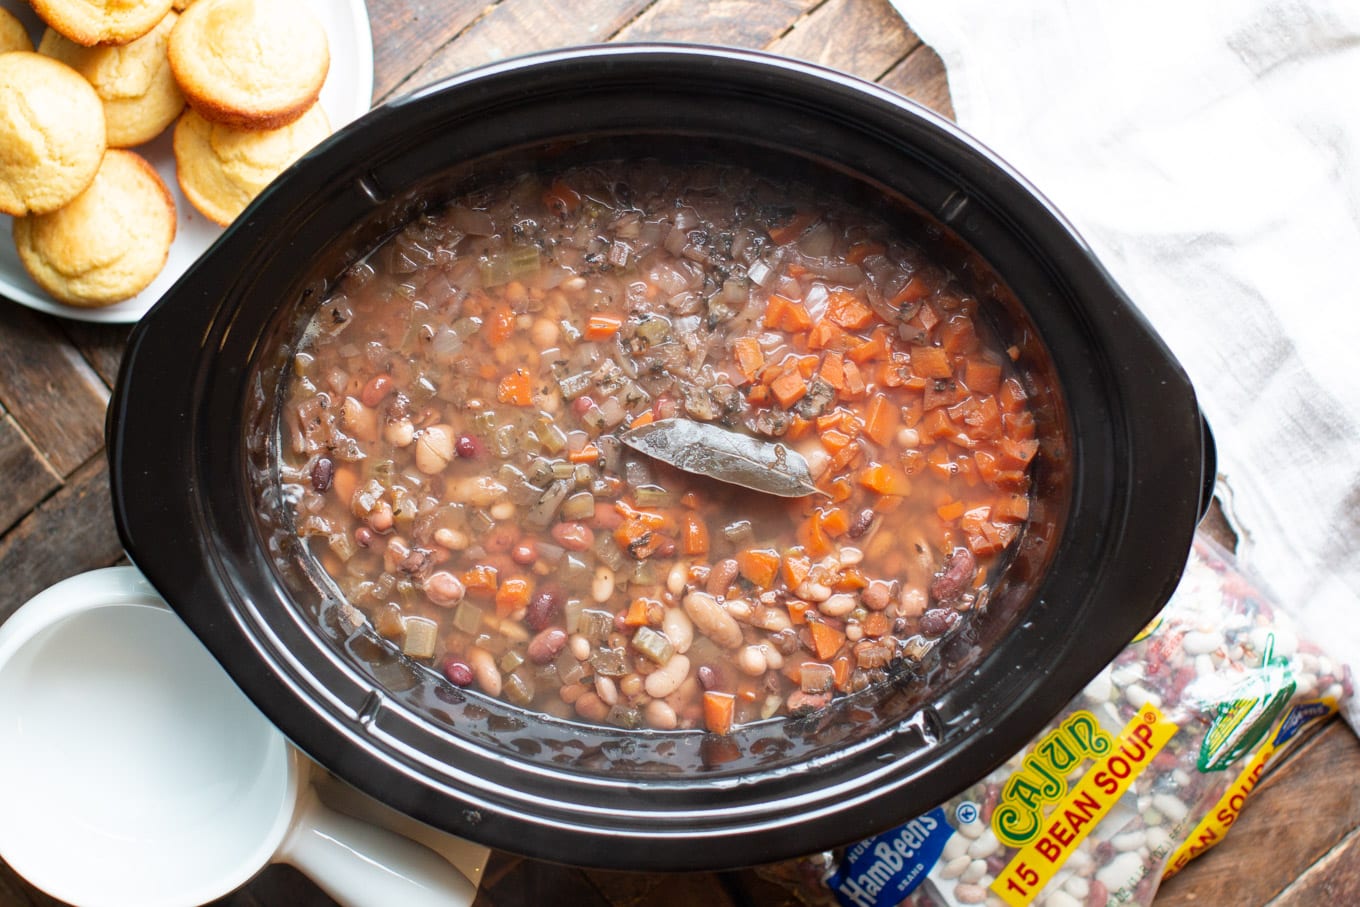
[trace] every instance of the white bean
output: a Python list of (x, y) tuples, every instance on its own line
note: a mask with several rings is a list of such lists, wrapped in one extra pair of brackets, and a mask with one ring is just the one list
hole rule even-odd
[(441, 472), (445, 469), (454, 456), (454, 439), (452, 426), (444, 424), (436, 424), (423, 429), (416, 438), (416, 446), (415, 457), (417, 468), (423, 473), (431, 475)]
[(688, 651), (693, 641), (694, 633), (693, 623), (682, 607), (670, 607), (665, 610), (662, 622), (662, 630), (671, 643), (676, 653), (684, 653)]
[(724, 609), (735, 619), (739, 621), (746, 622), (750, 620), (754, 609), (751, 603), (747, 600), (739, 598), (732, 598), (724, 600), (723, 605)]
[(688, 581), (689, 569), (688, 564), (682, 561), (677, 561), (671, 568), (667, 576), (666, 587), (671, 594), (678, 597), (683, 591)]
[(601, 604), (608, 602), (613, 595), (615, 588), (615, 575), (613, 570), (605, 565), (601, 565), (596, 568), (593, 576), (591, 593), (594, 601)]
[(856, 565), (862, 562), (864, 556), (862, 551), (859, 548), (851, 546), (841, 547), (837, 557), (842, 568)]
[(962, 874), (971, 864), (972, 860), (966, 854), (954, 857), (946, 861), (941, 869), (939, 874), (942, 879), (954, 879), (959, 878)]
[(672, 730), (677, 726), (677, 717), (673, 708), (665, 700), (653, 699), (644, 708), (644, 719), (650, 727), (660, 730)]
[(477, 684), (487, 695), (495, 697), (500, 695), (502, 688), (502, 677), (495, 663), (495, 658), (488, 650), (475, 646), (467, 651), (467, 661), (472, 670)]
[(986, 902), (987, 896), (987, 889), (977, 884), (960, 884), (955, 887), (954, 894), (955, 899), (961, 904), (982, 904)]
[(573, 656), (579, 661), (584, 662), (590, 657), (591, 651), (591, 641), (585, 636), (579, 633), (571, 635), (568, 645)]
[(690, 670), (690, 661), (686, 655), (676, 654), (663, 666), (646, 677), (644, 685), (647, 695), (655, 699), (662, 699), (676, 691), (687, 677)]
[(1153, 806), (1167, 818), (1173, 825), (1185, 819), (1188, 812), (1188, 806), (1174, 795), (1166, 793), (1160, 793), (1153, 796)]
[(470, 544), (470, 540), (466, 533), (455, 529), (441, 528), (434, 532), (434, 541), (443, 547), (453, 551), (465, 550)]
[(832, 595), (818, 605), (818, 610), (823, 614), (830, 617), (843, 617), (851, 613), (857, 605), (855, 598), (851, 595), (844, 593), (837, 593)]
[(410, 420), (404, 419), (395, 421), (390, 421), (385, 424), (383, 431), (383, 438), (390, 445), (400, 448), (404, 448), (410, 445), (414, 439), (414, 427)]
[(740, 625), (718, 602), (715, 597), (704, 592), (694, 591), (684, 597), (683, 604), (684, 610), (699, 631), (724, 649), (733, 649), (742, 644), (743, 637)]
[(767, 660), (761, 646), (751, 645), (746, 645), (740, 651), (737, 657), (737, 664), (740, 670), (749, 676), (756, 677), (764, 674), (768, 667)]
[(618, 703), (619, 695), (617, 686), (611, 677), (601, 675), (597, 675), (595, 679), (595, 692), (604, 703), (612, 707)]
[(970, 884), (976, 883), (983, 879), (986, 874), (987, 868), (987, 864), (986, 860), (976, 859), (970, 862), (960, 876), (960, 882)]
[(984, 859), (998, 852), (1000, 845), (995, 833), (988, 828), (968, 847), (968, 854), (975, 859)]
[(516, 510), (514, 503), (509, 501), (499, 501), (492, 505), (489, 511), (490, 516), (496, 521), (501, 522), (510, 520), (514, 517)]

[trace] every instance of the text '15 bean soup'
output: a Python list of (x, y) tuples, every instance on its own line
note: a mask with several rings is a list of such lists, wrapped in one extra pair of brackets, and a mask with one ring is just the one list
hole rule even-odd
[(585, 166), (524, 178), (461, 199), (417, 219), (349, 271), (311, 319), (296, 355), (283, 418), (281, 474), (295, 507), (295, 529), (353, 609), (380, 637), (448, 680), (529, 710), (594, 724), (728, 733), (737, 724), (806, 712), (920, 665), (927, 651), (986, 607), (991, 587), (1029, 516), (1036, 421), (1011, 365), (1018, 351), (997, 345), (972, 293), (917, 246), (845, 205), (771, 184), (740, 168), (642, 163)]

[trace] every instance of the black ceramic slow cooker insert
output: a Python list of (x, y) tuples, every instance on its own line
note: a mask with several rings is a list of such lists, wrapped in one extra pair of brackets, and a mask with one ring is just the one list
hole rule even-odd
[[(721, 868), (782, 859), (855, 840), (927, 811), (1020, 749), (1165, 603), (1180, 576), (1212, 473), (1212, 450), (1188, 378), (1068, 223), (1000, 159), (947, 121), (884, 89), (829, 70), (748, 52), (700, 47), (624, 46), (570, 50), (509, 61), (456, 77), (379, 108), (331, 138), (274, 182), (133, 331), (109, 414), (109, 447), (116, 522), (131, 558), (257, 705), (303, 750), (346, 781), (427, 823), (497, 848), (574, 864), (635, 869)], [(336, 597), (290, 536), (273, 454), (287, 364), (302, 325), (347, 266), (404, 223), (457, 190), (523, 167), (633, 155), (724, 160), (818, 185), (878, 207), (918, 212), (930, 236), (966, 272), (979, 255), (1000, 278), (982, 289), (1001, 336), (1022, 350), (1018, 368), (1037, 397), (1042, 447), (1034, 472), (1041, 502), (983, 619), (942, 647), (927, 680), (882, 684), (802, 720), (761, 722), (720, 738), (698, 732), (633, 732), (548, 720), (452, 686), (339, 620)]]

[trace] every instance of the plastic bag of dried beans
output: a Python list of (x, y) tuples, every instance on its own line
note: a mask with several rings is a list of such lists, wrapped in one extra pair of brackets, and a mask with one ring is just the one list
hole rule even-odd
[(1300, 639), (1288, 614), (1271, 603), (1237, 568), (1231, 555), (1201, 533), (1196, 541), (1183, 579), (1165, 609), (1032, 743), (987, 777), (944, 804), (892, 830), (838, 851), (764, 868), (766, 877), (785, 883), (809, 904), (854, 907), (949, 907), (972, 904), (1063, 907), (1150, 904), (1159, 883), (1219, 841), (1230, 828), (1256, 784), (1280, 756), (1333, 714), (1352, 691), (1347, 671), (1310, 641)]

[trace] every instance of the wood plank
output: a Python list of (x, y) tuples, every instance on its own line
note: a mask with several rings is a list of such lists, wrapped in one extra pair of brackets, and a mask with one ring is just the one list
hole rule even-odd
[(702, 14), (697, 14), (693, 0), (659, 0), (620, 32), (614, 40), (621, 42), (637, 42), (652, 41), (708, 43), (755, 48), (764, 47), (788, 31), (799, 18), (815, 6), (818, 0), (712, 0), (703, 7)]
[(933, 48), (922, 44), (896, 65), (880, 80), (881, 84), (921, 104), (950, 119), (955, 119), (944, 63)]
[(60, 580), (84, 571), (113, 564), (124, 554), (113, 523), (107, 463), (103, 456), (97, 456), (74, 472), (65, 486), (30, 514), (0, 540), (0, 576), (6, 580), (0, 587), (0, 621), (5, 618), (32, 596)]
[(120, 363), (132, 328), (128, 325), (102, 324), (73, 321), (63, 322), (63, 332), (109, 388), (115, 385)]
[(495, 4), (497, 0), (406, 0), (400, 3), (372, 2), (368, 3), (374, 55), (374, 103), (384, 100), (439, 48), (453, 40)]
[(404, 92), (480, 65), (535, 51), (607, 40), (620, 31), (655, 0), (592, 0), (588, 3), (544, 3), (540, 0), (502, 0), (455, 41), (441, 48), (422, 66), (403, 80), (396, 91)]
[(107, 386), (63, 334), (56, 319), (12, 304), (0, 321), (0, 404), (4, 405), (57, 472), (65, 477), (103, 447), (103, 417), (109, 395)]
[(829, 0), (794, 25), (792, 29), (766, 48), (772, 52), (820, 64), (870, 80), (877, 80), (922, 43), (886, 0)]
[[(1325, 856), (1360, 825), (1360, 789), (1353, 780), (1360, 776), (1360, 741), (1340, 720), (1333, 721), (1268, 775), (1254, 791), (1224, 842), (1189, 864), (1186, 869), (1163, 885), (1156, 900), (1157, 907), (1189, 907), (1195, 905), (1263, 904), (1287, 888), (1307, 868)], [(1262, 858), (1268, 845), (1269, 859)], [(1343, 900), (1331, 903), (1355, 903)]]
[(1343, 905), (1360, 904), (1360, 831), (1352, 831), (1345, 840), (1314, 865), (1270, 903), (1271, 907), (1313, 907), (1320, 904)]
[(0, 535), (7, 530), (61, 484), (61, 479), (51, 468), (10, 416), (4, 415), (0, 420), (0, 476), (4, 477), (7, 492), (0, 496)]

